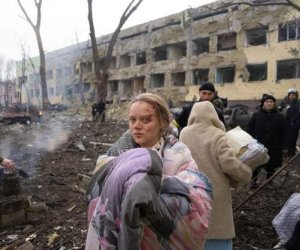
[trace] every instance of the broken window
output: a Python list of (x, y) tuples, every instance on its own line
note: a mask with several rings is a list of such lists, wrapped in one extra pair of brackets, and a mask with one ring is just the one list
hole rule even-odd
[(300, 38), (300, 24), (299, 20), (294, 21), (283, 24), (279, 24), (278, 40), (279, 42), (283, 41), (294, 40), (299, 40)]
[(192, 81), (194, 85), (200, 85), (204, 82), (209, 80), (208, 79), (209, 69), (197, 69), (193, 70), (193, 81)]
[(235, 72), (235, 66), (226, 66), (228, 67), (223, 67), (217, 68), (216, 73), (216, 83), (232, 83), (234, 82)]
[(248, 81), (260, 81), (267, 80), (267, 63), (263, 63), (265, 64), (250, 64), (246, 66), (248, 71), (250, 75)]
[(64, 77), (66, 78), (71, 76), (72, 72), (72, 71), (71, 67), (64, 67)]
[(64, 94), (67, 96), (72, 96), (73, 92), (73, 90), (72, 85), (66, 85), (64, 90)]
[(261, 28), (248, 30), (246, 32), (246, 40), (247, 46), (252, 46), (263, 45), (267, 43), (267, 27), (265, 27)]
[(19, 77), (18, 80), (19, 84), (26, 83), (27, 83), (27, 76), (22, 76), (24, 77)]
[(132, 97), (133, 92), (133, 88), (132, 79), (125, 79), (120, 81), (122, 91), (121, 89), (121, 91), (122, 97), (121, 95), (121, 100), (127, 100)]
[(118, 94), (119, 87), (118, 86), (118, 81), (109, 81), (110, 91), (111, 89), (112, 95), (114, 95)]
[(207, 52), (209, 52), (209, 37), (205, 37), (207, 38), (202, 38), (194, 40), (193, 41), (193, 55), (197, 55)]
[(157, 88), (164, 87), (164, 81), (165, 77), (164, 74), (151, 74), (150, 79), (150, 88)]
[(57, 96), (61, 95), (61, 87), (62, 86), (58, 85), (56, 87), (56, 96)]
[(231, 50), (236, 49), (236, 34), (234, 31), (233, 33), (229, 33), (223, 34), (217, 36), (218, 41), (217, 44), (217, 49), (218, 51)]
[(63, 77), (63, 69), (62, 68), (58, 68), (57, 70), (56, 68), (56, 78), (59, 79)]
[(50, 87), (48, 88), (49, 96), (50, 97), (54, 96), (54, 88), (52, 87)]
[(186, 52), (187, 48), (186, 46), (186, 42), (181, 42), (179, 43), (173, 44), (168, 46), (167, 49), (167, 59), (178, 59), (186, 56)]
[(46, 78), (47, 80), (52, 79), (53, 79), (53, 71), (52, 70), (48, 70), (46, 73)]
[(178, 72), (176, 73), (172, 73), (171, 76), (171, 80), (173, 84), (173, 86), (184, 86), (185, 84), (185, 72)]
[(83, 92), (88, 92), (90, 89), (90, 83), (85, 82), (83, 85)]
[(40, 89), (35, 89), (35, 95), (36, 97), (40, 97)]
[(124, 54), (126, 55), (121, 55), (120, 58), (120, 62), (119, 67), (122, 68), (129, 67), (131, 66), (130, 57), (128, 54)]
[(79, 83), (75, 84), (74, 85), (74, 93), (80, 93), (80, 87)]
[(299, 59), (297, 60), (292, 60), (278, 61), (277, 64), (277, 80), (285, 79), (289, 79), (300, 78), (300, 61)]
[(167, 50), (166, 46), (161, 46), (163, 47), (154, 48), (153, 51), (153, 59), (154, 61), (158, 61), (167, 60)]
[(136, 65), (139, 65), (146, 64), (146, 52), (142, 51), (137, 53), (136, 54)]

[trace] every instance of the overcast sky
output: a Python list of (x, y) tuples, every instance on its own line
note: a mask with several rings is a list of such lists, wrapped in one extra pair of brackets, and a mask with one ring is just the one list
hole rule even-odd
[[(87, 17), (87, 0), (43, 0), (42, 11), (42, 18), (41, 31), (44, 48), (46, 52), (52, 51), (76, 43), (76, 36), (80, 41), (85, 41), (89, 39), (89, 29)], [(35, 36), (30, 24), (23, 19), (23, 15), (17, 3), (17, 0), (0, 0), (0, 56), (6, 60), (10, 59), (21, 60), (21, 53), (20, 44), (25, 44), (29, 51), (29, 56), (34, 56), (38, 55), (38, 48)], [(124, 27), (129, 27), (171, 14), (179, 12), (191, 7), (197, 7), (214, 1), (212, 0), (144, 0), (139, 7), (128, 20)], [(113, 32), (118, 23), (119, 19), (125, 8), (129, 4), (130, 0), (94, 0), (93, 7), (94, 23), (97, 37), (98, 36)], [(36, 16), (36, 9), (34, 4), (34, 0), (21, 0), (35, 24)]]

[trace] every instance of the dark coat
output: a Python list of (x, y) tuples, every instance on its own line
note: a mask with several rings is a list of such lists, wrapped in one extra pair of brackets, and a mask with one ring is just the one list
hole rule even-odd
[[(196, 102), (192, 102), (192, 103), (187, 104), (182, 107), (182, 111), (174, 117), (174, 118), (180, 127), (180, 129), (181, 129), (187, 126), (188, 119), (191, 112), (192, 108), (195, 103)], [(214, 106), (219, 118), (223, 123), (225, 126), (225, 122), (224, 117), (222, 112), (223, 111), (218, 108)]]
[(295, 127), (295, 129), (299, 129), (300, 127), (300, 104), (298, 99), (292, 100), (292, 101), (287, 98), (286, 98), (281, 102), (280, 107), (281, 111), (282, 110), (285, 115), (288, 126), (289, 125), (293, 127)]
[(261, 107), (260, 110), (254, 113), (249, 122), (247, 128), (247, 132), (255, 138), (259, 142), (263, 144), (268, 150), (268, 153), (270, 157), (269, 163), (275, 168), (281, 166), (282, 162), (282, 158), (284, 137), (285, 120), (283, 114), (279, 113), (277, 109), (273, 109), (270, 113), (263, 109)]

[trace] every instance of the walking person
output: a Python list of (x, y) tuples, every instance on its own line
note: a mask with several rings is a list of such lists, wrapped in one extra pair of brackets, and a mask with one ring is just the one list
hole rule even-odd
[(211, 102), (205, 101), (194, 104), (192, 108), (187, 127), (183, 128), (180, 135), (180, 140), (190, 148), (192, 155), (196, 162), (199, 170), (207, 175), (212, 182), (214, 200), (211, 221), (205, 243), (204, 250), (232, 250), (232, 240), (235, 236), (233, 217), (231, 192), (230, 187), (242, 183), (246, 184), (250, 182), (252, 173), (251, 168), (244, 164), (236, 157), (227, 137), (225, 131), (225, 126), (220, 120), (214, 107)]
[(284, 146), (284, 150), (288, 157), (291, 157), (295, 155), (296, 151), (297, 139), (298, 139), (300, 124), (300, 104), (298, 98), (298, 92), (296, 89), (292, 88), (288, 90), (288, 94), (281, 103), (279, 107), (279, 110), (284, 114), (286, 122), (285, 137)]
[(276, 106), (276, 100), (274, 96), (268, 94), (264, 94), (261, 100), (260, 106), (259, 110), (254, 113), (251, 118), (249, 122), (247, 127), (247, 131), (252, 137), (265, 146), (268, 150), (268, 154), (270, 157), (269, 161), (265, 164), (255, 169), (253, 173), (251, 188), (257, 188), (257, 178), (260, 171), (263, 167), (267, 172), (267, 179), (271, 177), (274, 173), (276, 168), (280, 167), (282, 165), (283, 151), (284, 136), (285, 124), (284, 116), (279, 112)]

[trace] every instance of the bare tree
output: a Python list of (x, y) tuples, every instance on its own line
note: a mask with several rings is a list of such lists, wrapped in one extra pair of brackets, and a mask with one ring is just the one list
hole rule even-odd
[(40, 31), (41, 21), (41, 12), (42, 0), (34, 0), (35, 5), (37, 10), (37, 14), (36, 23), (35, 25), (32, 20), (27, 13), (20, 0), (18, 0), (18, 3), (25, 17), (25, 19), (30, 25), (33, 29), (36, 36), (37, 41), (39, 50), (40, 62), (40, 74), (42, 98), (42, 106), (44, 110), (50, 103), (48, 97), (47, 85), (46, 78), (46, 66), (45, 55)]
[(108, 74), (108, 70), (112, 60), (112, 55), (115, 44), (118, 36), (123, 26), (131, 15), (136, 10), (143, 0), (140, 0), (134, 5), (135, 0), (132, 0), (126, 8), (121, 17), (119, 23), (112, 36), (109, 43), (108, 48), (104, 57), (105, 58), (100, 58), (98, 51), (94, 25), (93, 20), (93, 11), (92, 6), (93, 0), (87, 0), (88, 4), (88, 18), (90, 30), (90, 36), (91, 40), (93, 57), (94, 65), (95, 78), (96, 78), (95, 82), (97, 91), (97, 101), (106, 100), (107, 92)]

